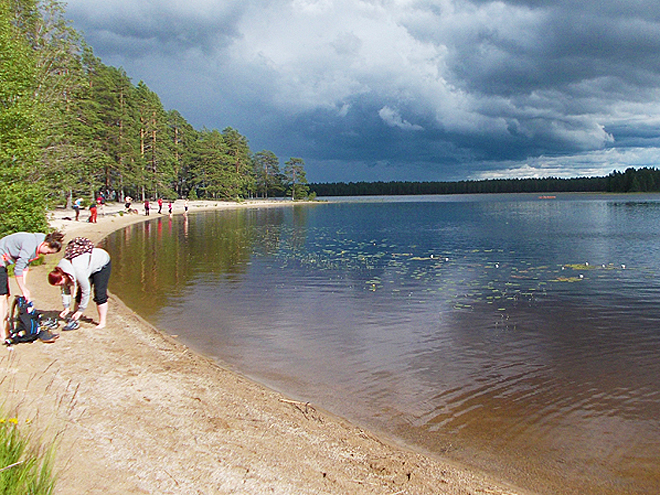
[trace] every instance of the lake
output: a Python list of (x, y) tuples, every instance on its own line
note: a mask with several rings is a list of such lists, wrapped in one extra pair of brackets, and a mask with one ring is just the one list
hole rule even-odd
[(117, 231), (103, 242), (113, 258), (111, 291), (150, 322), (200, 352), (294, 398), (309, 401), (364, 426), (431, 453), (439, 454), (478, 468), (527, 489), (556, 494), (657, 494), (660, 480), (660, 195), (561, 194), (551, 198), (534, 195), (490, 195), (336, 198), (318, 204), (240, 209), (158, 218)]

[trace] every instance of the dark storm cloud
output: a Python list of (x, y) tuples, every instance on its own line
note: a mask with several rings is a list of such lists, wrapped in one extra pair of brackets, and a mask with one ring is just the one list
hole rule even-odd
[(571, 86), (587, 81), (614, 80), (624, 89), (628, 86), (657, 89), (660, 57), (660, 32), (658, 21), (649, 16), (639, 17), (639, 11), (607, 17), (600, 9), (587, 10), (585, 5), (570, 6), (562, 5), (550, 9), (544, 8), (538, 14), (539, 21), (526, 24), (523, 31), (509, 35), (499, 30), (485, 32), (455, 45), (450, 63), (459, 79), (470, 89), (488, 94), (510, 95), (557, 88), (571, 96), (574, 90)]
[(128, 60), (150, 56), (161, 53), (175, 56), (178, 52), (193, 49), (198, 49), (210, 54), (231, 43), (232, 38), (239, 35), (235, 28), (235, 22), (242, 14), (241, 2), (215, 2), (214, 8), (204, 8), (204, 2), (193, 2), (189, 4), (174, 2), (138, 1), (127, 2), (116, 1), (100, 2), (68, 2), (67, 15), (75, 20), (77, 25), (83, 30), (87, 40), (96, 42), (101, 52), (120, 55)]
[(612, 169), (651, 163), (657, 157), (660, 132), (660, 11), (652, 1), (504, 1), (500, 2), (436, 0), (204, 0), (176, 1), (73, 0), (67, 12), (104, 62), (123, 66), (134, 79), (142, 79), (157, 92), (168, 107), (177, 109), (197, 127), (235, 127), (248, 136), (254, 150), (270, 149), (284, 160), (299, 155), (307, 161), (311, 180), (348, 180), (390, 178), (434, 179), (547, 173), (562, 175), (609, 173)]

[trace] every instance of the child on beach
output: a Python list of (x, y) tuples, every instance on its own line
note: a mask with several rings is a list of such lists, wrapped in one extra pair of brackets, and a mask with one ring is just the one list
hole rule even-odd
[[(105, 327), (107, 322), (108, 304), (107, 289), (111, 271), (111, 263), (109, 254), (105, 250), (94, 247), (80, 254), (75, 252), (66, 255), (49, 274), (48, 279), (51, 285), (61, 287), (64, 310), (60, 314), (60, 318), (66, 318), (73, 308), (74, 299), (80, 291), (80, 298), (76, 310), (70, 318), (77, 322), (84, 312), (88, 305), (91, 293), (91, 287), (94, 286), (94, 301), (97, 306), (99, 320), (96, 328), (101, 329)], [(78, 239), (74, 239), (68, 244), (72, 244)], [(82, 239), (87, 242), (91, 245), (91, 241)]]
[(26, 282), (28, 270), (28, 264), (42, 255), (54, 254), (61, 250), (64, 235), (59, 232), (54, 232), (47, 235), (42, 233), (30, 233), (20, 232), (3, 237), (0, 241), (0, 316), (2, 320), (0, 331), (3, 343), (7, 338), (9, 334), (9, 280), (7, 270), (8, 265), (14, 264), (14, 276), (17, 284), (22, 294), (27, 301), (31, 301), (31, 295)]

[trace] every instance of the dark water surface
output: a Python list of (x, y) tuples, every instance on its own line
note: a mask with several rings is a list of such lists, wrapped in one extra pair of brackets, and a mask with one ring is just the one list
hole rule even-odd
[(113, 234), (105, 242), (114, 260), (111, 290), (148, 320), (192, 347), (294, 397), (309, 401), (373, 429), (383, 431), (422, 448), (473, 465), (526, 488), (552, 494), (660, 494), (660, 195), (558, 195), (556, 199), (540, 199), (535, 195), (486, 195), (343, 199), (324, 204), (209, 212), (171, 218), (164, 216)]

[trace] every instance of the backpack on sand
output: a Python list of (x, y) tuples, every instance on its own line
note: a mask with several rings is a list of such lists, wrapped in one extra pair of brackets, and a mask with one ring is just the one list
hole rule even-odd
[(39, 337), (40, 329), (39, 314), (32, 304), (27, 302), (24, 297), (19, 296), (12, 302), (10, 325), (10, 335), (11, 343), (32, 342)]
[(51, 319), (42, 321), (42, 316), (34, 307), (32, 302), (28, 302), (23, 296), (16, 296), (11, 306), (9, 336), (4, 343), (8, 345), (23, 343), (33, 342), (38, 339), (46, 343), (54, 342), (60, 335), (49, 332), (48, 328), (54, 328), (58, 323)]

